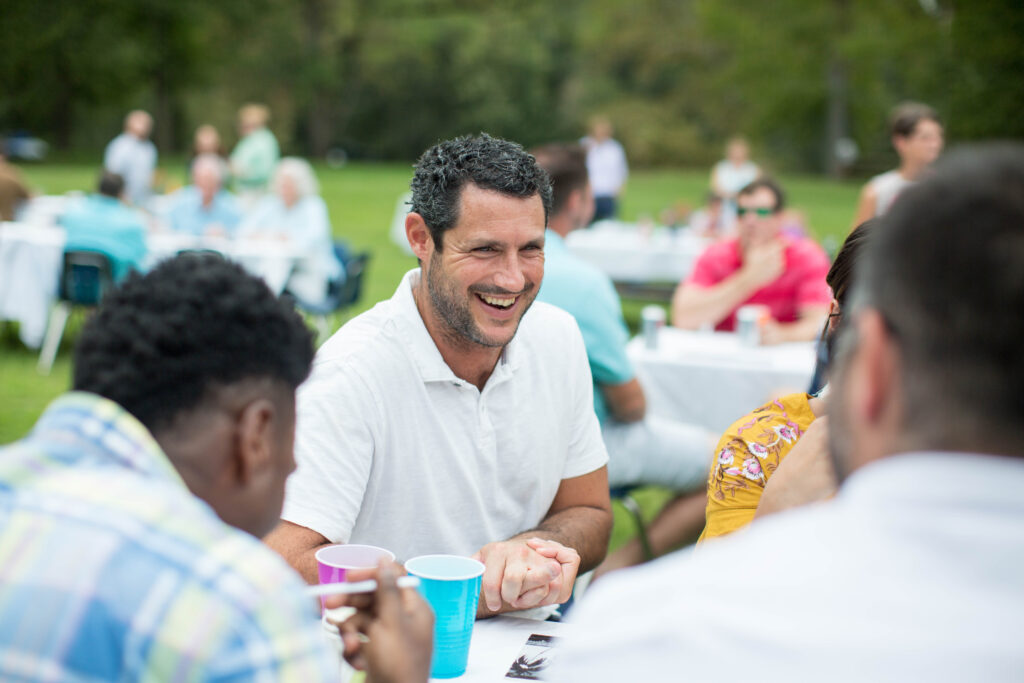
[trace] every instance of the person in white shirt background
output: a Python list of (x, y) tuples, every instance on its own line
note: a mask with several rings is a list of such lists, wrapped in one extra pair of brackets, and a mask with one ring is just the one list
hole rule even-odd
[(758, 165), (750, 160), (749, 145), (745, 138), (737, 136), (730, 139), (726, 145), (726, 158), (716, 163), (712, 170), (710, 181), (711, 191), (723, 200), (723, 212), (722, 221), (726, 231), (732, 228), (736, 220), (737, 196), (740, 190), (761, 176), (761, 171)]
[(1024, 648), (1002, 636), (1024, 632), (1024, 500), (1016, 483), (1024, 477), (1024, 356), (1020, 352), (1024, 320), (1013, 312), (1024, 310), (1024, 145), (968, 149), (941, 164), (935, 175), (904, 192), (868, 241), (850, 311), (841, 324), (829, 409), (830, 451), (842, 487), (832, 500), (772, 515), (727, 538), (607, 578), (591, 589), (570, 617), (576, 624), (548, 681), (688, 680), (829, 681), (1019, 681), (1024, 673)]
[(591, 119), (590, 134), (580, 140), (587, 152), (587, 168), (594, 197), (594, 210), (592, 222), (618, 217), (618, 203), (628, 177), (628, 167), (625, 151), (620, 143), (612, 138), (613, 130), (612, 123), (607, 117), (598, 116)]
[(104, 156), (104, 169), (121, 176), (125, 183), (125, 197), (132, 205), (144, 207), (152, 192), (153, 176), (157, 161), (157, 151), (155, 145), (149, 139), (153, 125), (153, 119), (147, 112), (140, 110), (133, 110), (125, 117), (124, 130), (107, 145)]
[(898, 168), (873, 177), (862, 190), (853, 224), (855, 226), (872, 217), (884, 214), (903, 190), (917, 181), (927, 169), (940, 156), (944, 143), (943, 128), (936, 112), (930, 106), (908, 101), (896, 107), (890, 118), (890, 131), (892, 144), (901, 161)]
[(240, 235), (280, 239), (305, 256), (298, 261), (286, 286), (287, 290), (303, 302), (313, 304), (321, 303), (327, 295), (328, 282), (342, 277), (343, 267), (334, 252), (331, 227), (327, 207), (319, 192), (319, 184), (312, 168), (307, 161), (294, 157), (288, 157), (280, 160), (274, 170), (270, 185), (271, 193), (261, 199), (243, 221), (239, 231)]

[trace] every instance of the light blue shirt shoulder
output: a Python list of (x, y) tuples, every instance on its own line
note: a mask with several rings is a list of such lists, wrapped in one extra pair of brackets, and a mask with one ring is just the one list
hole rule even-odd
[(619, 384), (631, 380), (636, 374), (626, 353), (628, 331), (622, 316), (621, 302), (609, 276), (570, 253), (562, 237), (548, 229), (545, 244), (545, 275), (538, 298), (569, 312), (575, 318), (583, 337), (595, 386), (595, 409), (602, 422), (607, 418), (607, 410), (600, 386)]

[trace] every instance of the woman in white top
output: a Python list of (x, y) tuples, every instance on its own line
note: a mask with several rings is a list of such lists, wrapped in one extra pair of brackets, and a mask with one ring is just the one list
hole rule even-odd
[(271, 194), (261, 199), (243, 222), (239, 232), (243, 235), (274, 238), (286, 241), (304, 256), (297, 263), (285, 288), (304, 303), (319, 304), (326, 298), (328, 283), (343, 276), (342, 265), (335, 256), (326, 204), (319, 195), (319, 186), (311, 166), (304, 159), (289, 157), (281, 160), (276, 167), (271, 180)]
[(735, 219), (736, 196), (741, 189), (758, 178), (761, 173), (759, 167), (749, 159), (749, 147), (745, 139), (741, 137), (734, 137), (729, 140), (726, 147), (726, 158), (716, 163), (712, 170), (710, 183), (713, 192), (724, 200), (725, 215), (724, 219), (726, 226), (731, 226)]
[(885, 213), (903, 190), (918, 180), (922, 172), (937, 159), (943, 147), (943, 129), (935, 111), (926, 105), (910, 102), (899, 105), (893, 112), (890, 125), (892, 143), (900, 159), (900, 167), (874, 177), (865, 185), (861, 193), (853, 225), (858, 225), (868, 219)]

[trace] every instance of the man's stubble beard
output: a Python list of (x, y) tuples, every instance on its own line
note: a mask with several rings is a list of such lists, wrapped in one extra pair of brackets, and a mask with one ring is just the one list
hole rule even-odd
[[(427, 266), (427, 288), (433, 309), (443, 325), (443, 334), (450, 343), (457, 347), (476, 345), (488, 348), (502, 348), (514, 337), (522, 318), (535, 300), (535, 296), (529, 298), (526, 302), (523, 312), (515, 322), (515, 329), (508, 341), (496, 341), (485, 336), (476, 323), (471, 312), (468, 298), (475, 295), (470, 291), (466, 300), (460, 303), (461, 293), (452, 285), (453, 280), (445, 276), (439, 262), (435, 264), (435, 258), (439, 258), (437, 252), (433, 252)], [(483, 293), (498, 294), (514, 294), (498, 288), (481, 288), (475, 290)], [(535, 286), (530, 282), (521, 296), (528, 297)]]

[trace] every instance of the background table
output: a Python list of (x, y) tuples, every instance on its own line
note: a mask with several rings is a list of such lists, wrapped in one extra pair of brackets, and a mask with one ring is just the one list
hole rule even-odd
[(50, 307), (56, 298), (66, 236), (62, 229), (10, 222), (0, 223), (0, 320), (14, 320), (19, 322), (19, 335), (23, 343), (30, 348), (38, 348), (43, 342)]
[[(19, 337), (28, 348), (39, 348), (42, 343), (50, 310), (57, 298), (66, 234), (62, 228), (43, 224), (0, 223), (0, 320), (13, 320), (19, 322)], [(249, 272), (262, 278), (274, 293), (282, 293), (293, 269), (306, 255), (296, 251), (286, 242), (267, 239), (232, 239), (201, 237), (171, 233), (150, 233), (146, 239), (148, 252), (142, 264), (142, 270), (149, 270), (161, 260), (173, 256), (183, 250), (204, 250), (213, 251), (239, 263)]]
[(720, 434), (736, 420), (773, 398), (784, 394), (808, 390), (815, 363), (814, 344), (810, 342), (754, 347), (743, 347), (736, 334), (715, 332), (692, 332), (667, 327), (660, 330), (658, 349), (647, 349), (641, 337), (633, 338), (626, 350), (635, 367), (646, 396), (648, 409), (651, 413), (702, 426)]
[(566, 245), (573, 254), (603, 271), (616, 283), (632, 286), (660, 283), (663, 290), (667, 285), (669, 293), (674, 286), (689, 275), (693, 264), (710, 242), (685, 228), (671, 229), (662, 226), (646, 228), (633, 224), (614, 221), (602, 221), (586, 229), (575, 230), (566, 237)]

